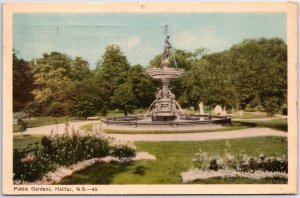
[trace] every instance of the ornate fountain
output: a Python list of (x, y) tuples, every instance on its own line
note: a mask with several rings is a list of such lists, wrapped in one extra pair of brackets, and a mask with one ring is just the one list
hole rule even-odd
[(156, 79), (160, 79), (162, 82), (162, 89), (159, 89), (156, 95), (156, 100), (151, 104), (147, 113), (148, 115), (149, 110), (152, 109), (151, 115), (152, 121), (171, 121), (176, 119), (178, 115), (183, 115), (183, 112), (180, 106), (176, 101), (174, 95), (169, 88), (169, 84), (172, 79), (178, 78), (184, 73), (184, 69), (174, 68), (170, 67), (169, 55), (170, 57), (170, 50), (172, 46), (169, 41), (169, 36), (167, 36), (165, 40), (164, 51), (162, 55), (161, 61), (160, 68), (152, 68), (147, 70), (147, 72), (152, 78)]
[(178, 127), (185, 126), (185, 130), (193, 130), (201, 128), (208, 128), (232, 123), (231, 122), (231, 118), (224, 116), (213, 115), (205, 114), (185, 114), (180, 106), (176, 100), (174, 95), (169, 88), (169, 85), (172, 79), (178, 78), (184, 73), (184, 69), (170, 67), (170, 61), (171, 50), (172, 46), (169, 41), (169, 36), (167, 36), (164, 45), (164, 49), (159, 67), (153, 68), (148, 69), (147, 72), (152, 78), (162, 80), (162, 88), (156, 92), (156, 98), (149, 108), (146, 114), (138, 115), (121, 116), (115, 117), (105, 118), (101, 119), (101, 122), (106, 124), (105, 128), (106, 127), (113, 129), (122, 130), (126, 130), (139, 127), (139, 130), (144, 130), (148, 129), (153, 130), (163, 130), (162, 126), (169, 127)]

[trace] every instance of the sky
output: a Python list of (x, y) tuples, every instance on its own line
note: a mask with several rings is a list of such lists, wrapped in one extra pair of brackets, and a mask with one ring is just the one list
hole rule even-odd
[(287, 40), (286, 23), (286, 13), (222, 13), (217, 13), (99, 13), (74, 13), (63, 14), (53, 13), (49, 14), (19, 13), (13, 15), (13, 47), (17, 52), (17, 56), (26, 60), (42, 57), (42, 53), (48, 53), (55, 51), (65, 53), (73, 58), (77, 56), (82, 57), (89, 62), (91, 68), (94, 68), (96, 63), (101, 57), (105, 50), (105, 47), (110, 44), (118, 44), (121, 48), (122, 52), (126, 55), (130, 64), (140, 64), (146, 67), (149, 62), (154, 56), (162, 53), (165, 38), (164, 25), (168, 24), (168, 35), (170, 35), (170, 41), (174, 48), (190, 51), (203, 47), (206, 48), (211, 52), (218, 52), (228, 49), (233, 45), (241, 42), (246, 39), (259, 38), (263, 37), (268, 38), (278, 37)]

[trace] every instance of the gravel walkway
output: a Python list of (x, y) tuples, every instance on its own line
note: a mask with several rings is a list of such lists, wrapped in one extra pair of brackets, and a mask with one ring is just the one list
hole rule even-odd
[(106, 135), (117, 139), (123, 141), (145, 141), (149, 142), (156, 141), (203, 141), (207, 140), (226, 139), (240, 138), (251, 137), (270, 136), (274, 136), (287, 137), (287, 132), (279, 131), (274, 130), (269, 128), (250, 128), (246, 129), (232, 131), (216, 132), (189, 133), (171, 134), (114, 134), (108, 134)]
[[(63, 134), (65, 131), (65, 124), (63, 123), (59, 124), (57, 124), (38, 127), (31, 128), (27, 128), (27, 131), (22, 133), (25, 134), (29, 134), (34, 135), (38, 134), (45, 135), (50, 135), (50, 134), (52, 130), (54, 134)], [(75, 129), (73, 130), (78, 130), (78, 129), (80, 126), (92, 123), (99, 123), (99, 120), (96, 120), (92, 121), (85, 121), (69, 122), (69, 129), (70, 131), (73, 127)], [(20, 132), (16, 133), (13, 134), (20, 134)]]

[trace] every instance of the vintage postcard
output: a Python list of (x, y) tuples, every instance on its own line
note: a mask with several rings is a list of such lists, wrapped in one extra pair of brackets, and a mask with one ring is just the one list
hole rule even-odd
[(3, 3), (3, 163), (3, 193), (7, 195), (78, 194), (246, 194), (297, 194), (297, 7), (297, 3), (288, 2), (248, 3), (141, 3)]

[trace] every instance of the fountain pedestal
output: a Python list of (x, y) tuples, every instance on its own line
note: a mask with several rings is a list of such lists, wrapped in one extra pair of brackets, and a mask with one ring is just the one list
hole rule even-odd
[(158, 90), (156, 94), (156, 99), (150, 107), (150, 109), (153, 107), (151, 114), (152, 121), (172, 121), (176, 119), (178, 115), (182, 114), (181, 108), (175, 99), (175, 95), (170, 91), (169, 86), (170, 80), (178, 78), (184, 73), (184, 69), (171, 68), (169, 60), (169, 49), (172, 47), (168, 40), (169, 37), (167, 37), (165, 43), (165, 47), (161, 62), (161, 68), (156, 68), (148, 69), (147, 72), (152, 78), (156, 79), (160, 79), (162, 82), (162, 89)]

